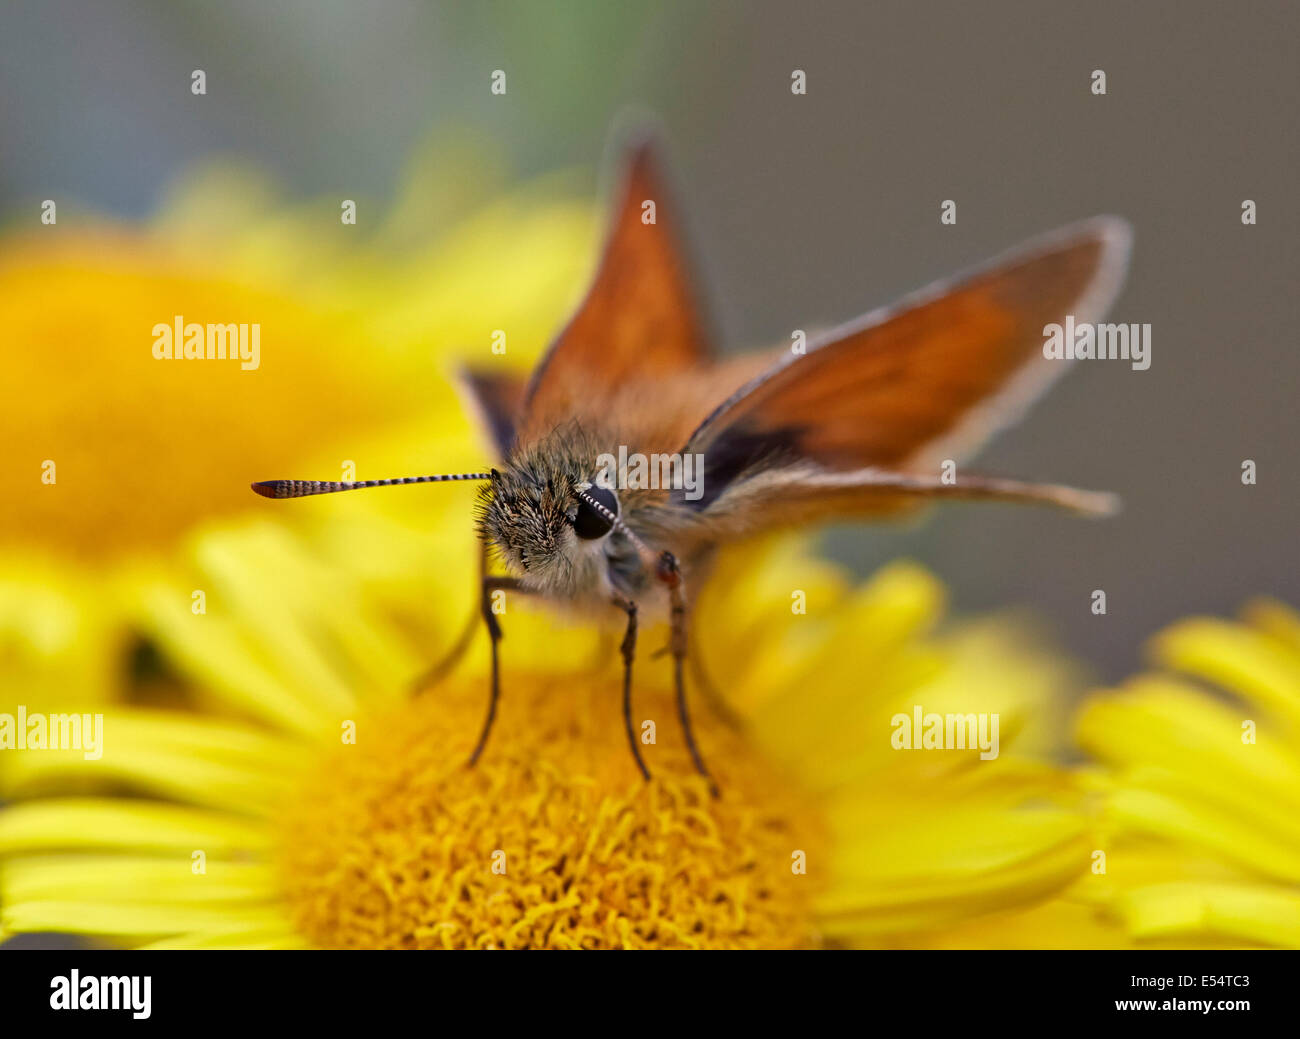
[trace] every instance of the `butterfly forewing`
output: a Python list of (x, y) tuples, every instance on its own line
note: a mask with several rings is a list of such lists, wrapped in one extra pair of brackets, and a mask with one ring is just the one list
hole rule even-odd
[(1014, 420), (1020, 408), (1063, 372), (1065, 364), (1043, 358), (1044, 326), (1073, 313), (1079, 323), (1099, 320), (1111, 303), (1123, 278), (1129, 238), (1126, 224), (1114, 218), (1098, 218), (1032, 243), (962, 279), (940, 283), (837, 331), (741, 390), (705, 421), (685, 449), (704, 452), (729, 438), (783, 435), (800, 455), (839, 469), (867, 466), (904, 467), (937, 444), (961, 442), (956, 456), (968, 454), (999, 427)]
[(710, 349), (692, 276), (676, 226), (675, 211), (649, 143), (633, 148), (625, 170), (605, 248), (595, 278), (579, 308), (544, 356), (531, 380), (524, 407), (524, 436), (537, 436), (561, 422), (591, 418), (607, 420), (612, 399), (640, 381), (682, 375), (709, 361)]
[[(899, 481), (898, 499), (891, 498), (883, 472), (932, 473), (940, 458), (965, 458), (999, 428), (1009, 423), (1066, 368), (1064, 362), (1043, 357), (1044, 327), (1073, 315), (1078, 323), (1100, 321), (1123, 280), (1129, 245), (1128, 225), (1114, 218), (1098, 218), (1037, 240), (962, 278), (940, 283), (832, 333), (801, 356), (792, 356), (734, 393), (701, 424), (683, 450), (704, 454), (707, 490), (697, 507), (721, 515), (723, 496), (742, 527), (767, 526), (764, 509), (802, 519), (848, 512), (884, 513), (931, 493), (919, 481)], [(1090, 510), (1103, 503), (1057, 494), (1058, 489), (985, 482), (932, 493), (1049, 501)]]

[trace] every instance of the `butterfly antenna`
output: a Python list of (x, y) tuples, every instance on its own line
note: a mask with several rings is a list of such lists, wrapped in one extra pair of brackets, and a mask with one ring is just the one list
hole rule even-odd
[(274, 480), (251, 483), (251, 487), (257, 494), (273, 499), (295, 498), (364, 488), (451, 481), (486, 481), (491, 479), (491, 472), (448, 474), (347, 482), (343, 481)]

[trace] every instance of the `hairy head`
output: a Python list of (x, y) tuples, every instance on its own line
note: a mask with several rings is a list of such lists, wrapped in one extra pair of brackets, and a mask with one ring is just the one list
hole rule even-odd
[[(480, 493), (478, 528), (481, 538), (497, 549), (510, 569), (539, 584), (571, 583), (574, 569), (613, 528), (612, 516), (619, 512), (618, 498), (612, 490), (596, 485), (598, 449), (595, 440), (572, 423), (559, 428), (527, 447), (516, 450), (501, 469), (492, 471), (490, 483)], [(594, 498), (602, 508), (593, 508), (586, 498)]]

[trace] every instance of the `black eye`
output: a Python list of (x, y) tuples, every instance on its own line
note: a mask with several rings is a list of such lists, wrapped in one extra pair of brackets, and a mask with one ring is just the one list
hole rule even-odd
[[(576, 534), (582, 539), (589, 540), (600, 538), (609, 533), (614, 524), (613, 518), (594, 508), (580, 497), (573, 525)], [(583, 493), (598, 503), (615, 516), (620, 512), (617, 498), (611, 490), (593, 484)]]

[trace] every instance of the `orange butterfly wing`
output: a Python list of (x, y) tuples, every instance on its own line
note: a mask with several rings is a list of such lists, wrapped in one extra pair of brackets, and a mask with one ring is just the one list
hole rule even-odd
[(783, 436), (795, 454), (837, 470), (862, 467), (917, 468), (932, 459), (967, 455), (999, 428), (1008, 424), (1069, 365), (1043, 357), (1044, 326), (1074, 313), (1077, 322), (1098, 322), (1111, 304), (1123, 280), (1130, 239), (1127, 224), (1116, 218), (1097, 218), (1034, 241), (962, 278), (941, 282), (830, 334), (800, 357), (794, 355), (736, 393), (712, 413), (690, 439), (685, 450), (709, 452), (739, 438)]
[(626, 397), (629, 387), (683, 376), (710, 362), (710, 349), (682, 243), (675, 229), (675, 210), (661, 176), (652, 146), (643, 142), (631, 151), (617, 199), (613, 222), (596, 276), (581, 305), (534, 371), (525, 399), (521, 434), (526, 438), (541, 435), (557, 424), (573, 419), (607, 420), (615, 398)]
[(940, 457), (961, 458), (1021, 413), (1068, 365), (1042, 357), (1043, 327), (1072, 313), (1078, 323), (1100, 321), (1123, 282), (1130, 237), (1126, 223), (1115, 218), (1097, 218), (1038, 239), (960, 278), (941, 282), (830, 334), (800, 357), (787, 354), (774, 366), (766, 354), (714, 362), (669, 198), (649, 144), (631, 151), (597, 275), (578, 309), (522, 390), (519, 382), (471, 375), (467, 379), (503, 450), (513, 433), (526, 442), (572, 420), (614, 433), (636, 450), (704, 453), (706, 496), (688, 508), (708, 512), (716, 532), (750, 530), (836, 514), (894, 512), (931, 497), (981, 497), (1050, 503), (1101, 512), (1110, 501), (1083, 491), (964, 476), (956, 487), (939, 484), (928, 471)]
[(937, 461), (967, 456), (998, 429), (1012, 422), (1068, 365), (1043, 357), (1044, 327), (1073, 313), (1078, 323), (1101, 321), (1123, 282), (1130, 242), (1129, 226), (1117, 218), (1097, 218), (1037, 239), (961, 278), (939, 283), (829, 335), (802, 356), (791, 356), (741, 388), (719, 406), (691, 436), (684, 450), (704, 454), (704, 496), (692, 508), (706, 512), (717, 535), (813, 521), (835, 515), (885, 515), (942, 497), (1044, 502), (1084, 512), (1105, 513), (1116, 507), (1111, 496), (959, 473), (955, 486), (939, 480)]

